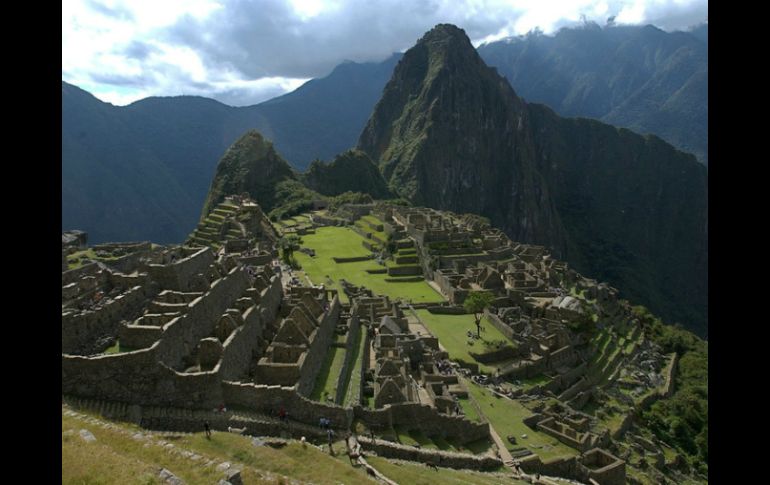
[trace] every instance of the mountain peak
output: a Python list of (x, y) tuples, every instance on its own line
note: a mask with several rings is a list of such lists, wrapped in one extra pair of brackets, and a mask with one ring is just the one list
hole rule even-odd
[(457, 39), (465, 39), (470, 45), (470, 41), (464, 30), (452, 24), (438, 24), (429, 31), (425, 33), (418, 43), (435, 42), (445, 42)]

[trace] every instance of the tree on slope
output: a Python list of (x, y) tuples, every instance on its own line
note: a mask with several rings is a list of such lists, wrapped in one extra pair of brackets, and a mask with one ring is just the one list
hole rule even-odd
[(494, 295), (488, 292), (471, 292), (465, 300), (463, 305), (466, 311), (474, 314), (476, 327), (477, 327), (477, 337), (480, 338), (481, 318), (483, 315), (484, 309), (490, 305), (494, 299)]

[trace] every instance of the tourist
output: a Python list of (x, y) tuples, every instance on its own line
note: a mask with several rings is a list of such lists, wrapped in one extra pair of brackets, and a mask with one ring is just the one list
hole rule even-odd
[(333, 447), (334, 435), (334, 431), (330, 428), (327, 429), (327, 434), (329, 446), (330, 454), (334, 455)]
[(204, 421), (204, 431), (205, 429), (206, 438), (209, 439), (211, 438), (211, 434), (210, 425), (208, 421)]
[(286, 423), (287, 422), (288, 414), (284, 407), (282, 405), (281, 407), (278, 414), (279, 419), (284, 423)]

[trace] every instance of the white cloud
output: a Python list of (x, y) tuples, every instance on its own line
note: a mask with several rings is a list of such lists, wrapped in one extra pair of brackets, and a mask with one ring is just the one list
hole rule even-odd
[(707, 19), (707, 0), (439, 0), (391, 0), (375, 2), (347, 0), (64, 0), (62, 4), (62, 78), (89, 90), (102, 99), (121, 105), (148, 95), (196, 94), (213, 97), (227, 103), (252, 104), (295, 88), (308, 78), (326, 75), (343, 60), (376, 61), (408, 48), (425, 32), (438, 23), (452, 23), (464, 29), (475, 45), (509, 36), (523, 34), (537, 27), (547, 34), (585, 18), (603, 25), (607, 18), (614, 15), (617, 23), (652, 23), (664, 29), (684, 28)]

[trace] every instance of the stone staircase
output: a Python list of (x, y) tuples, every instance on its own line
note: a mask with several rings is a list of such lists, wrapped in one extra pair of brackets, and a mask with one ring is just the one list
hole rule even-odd
[(229, 227), (225, 232), (222, 227), (238, 213), (238, 207), (227, 203), (220, 203), (204, 218), (200, 221), (195, 229), (186, 242), (187, 245), (198, 246), (207, 246), (218, 250), (224, 240), (243, 238), (242, 230), (238, 227)]

